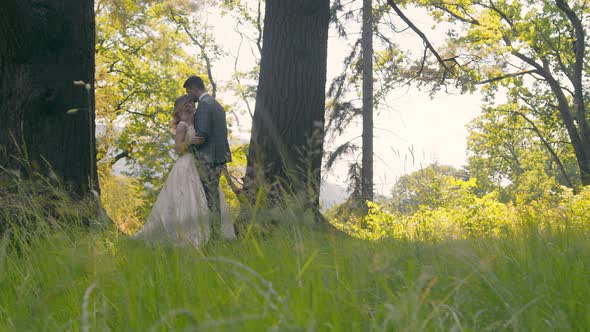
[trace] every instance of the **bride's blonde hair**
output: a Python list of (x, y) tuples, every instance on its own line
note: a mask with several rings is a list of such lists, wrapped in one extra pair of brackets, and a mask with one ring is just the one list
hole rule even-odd
[(173, 130), (177, 130), (176, 129), (178, 125), (181, 120), (180, 115), (184, 110), (183, 106), (188, 102), (190, 102), (190, 99), (188, 95), (183, 95), (175, 100), (174, 106), (173, 117), (171, 125)]

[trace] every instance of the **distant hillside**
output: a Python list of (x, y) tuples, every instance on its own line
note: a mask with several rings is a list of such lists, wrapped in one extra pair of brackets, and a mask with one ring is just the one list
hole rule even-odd
[(348, 196), (346, 188), (336, 184), (328, 182), (324, 182), (321, 186), (320, 195), (320, 203), (323, 211), (324, 211), (334, 206), (345, 202)]

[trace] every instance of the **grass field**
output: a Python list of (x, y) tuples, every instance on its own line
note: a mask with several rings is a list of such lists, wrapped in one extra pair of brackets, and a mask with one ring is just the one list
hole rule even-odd
[(302, 227), (282, 227), (263, 238), (258, 235), (201, 249), (182, 247), (150, 246), (110, 231), (88, 231), (66, 230), (24, 239), (14, 234), (0, 244), (0, 331), (269, 331), (413, 331), (428, 330), (451, 331), (497, 331), (590, 330), (590, 239), (574, 232), (555, 234), (540, 234), (533, 228), (511, 238), (487, 239), (425, 243), (388, 240), (373, 242), (360, 240), (341, 234)]

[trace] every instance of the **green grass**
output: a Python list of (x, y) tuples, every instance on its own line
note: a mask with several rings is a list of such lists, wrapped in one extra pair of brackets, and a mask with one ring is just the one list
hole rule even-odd
[(255, 236), (199, 250), (183, 247), (153, 247), (110, 232), (63, 231), (33, 238), (28, 244), (5, 238), (0, 245), (0, 330), (7, 331), (239, 331), (413, 331), (428, 330), (451, 331), (497, 331), (590, 330), (590, 238), (574, 234), (539, 234), (533, 230), (511, 239), (480, 239), (434, 243), (389, 241), (369, 242), (323, 231), (292, 227), (279, 229), (263, 239)]

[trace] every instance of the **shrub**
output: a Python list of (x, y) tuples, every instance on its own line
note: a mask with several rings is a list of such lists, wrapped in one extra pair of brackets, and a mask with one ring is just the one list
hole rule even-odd
[(440, 192), (444, 194), (439, 200), (444, 203), (433, 207), (431, 204), (421, 205), (413, 214), (406, 214), (389, 209), (385, 206), (370, 202), (367, 215), (343, 214), (341, 209), (333, 209), (341, 212), (329, 218), (336, 227), (354, 236), (364, 239), (376, 240), (386, 238), (426, 241), (437, 241), (441, 240), (494, 237), (507, 237), (515, 233), (525, 231), (530, 224), (534, 224), (535, 229), (564, 231), (568, 228), (581, 232), (590, 233), (590, 188), (585, 188), (577, 195), (573, 195), (571, 191), (561, 187), (560, 192), (548, 189), (534, 197), (528, 197), (515, 205), (511, 203), (502, 203), (497, 192), (481, 197), (476, 196), (471, 189), (475, 182), (475, 178), (468, 181), (459, 180), (449, 177)]
[(141, 209), (146, 204), (142, 194), (142, 188), (136, 179), (124, 176), (117, 176), (111, 173), (110, 169), (101, 165), (99, 168), (99, 179), (101, 191), (101, 200), (104, 208), (117, 227), (123, 232), (127, 234), (131, 234), (138, 230), (143, 225)]

